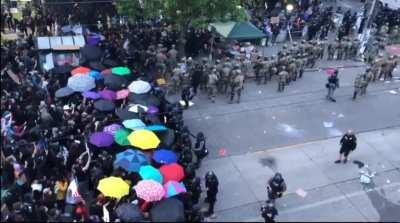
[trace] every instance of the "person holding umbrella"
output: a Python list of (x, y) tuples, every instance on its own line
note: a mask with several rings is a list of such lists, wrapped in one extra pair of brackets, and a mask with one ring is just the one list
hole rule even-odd
[(206, 181), (205, 184), (207, 191), (207, 196), (205, 200), (205, 202), (209, 203), (209, 206), (208, 211), (205, 215), (206, 217), (215, 218), (216, 216), (214, 213), (214, 206), (217, 199), (216, 198), (218, 191), (218, 184), (219, 186), (218, 180), (214, 172), (210, 171), (206, 173), (205, 177)]

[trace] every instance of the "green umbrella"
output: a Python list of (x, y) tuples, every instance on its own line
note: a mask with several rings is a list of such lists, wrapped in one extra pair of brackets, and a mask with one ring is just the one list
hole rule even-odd
[(128, 136), (131, 132), (130, 130), (123, 128), (119, 128), (121, 129), (117, 130), (114, 136), (114, 139), (116, 143), (122, 146), (126, 146), (130, 145), (130, 144), (127, 138)]
[(145, 165), (140, 167), (139, 173), (143, 180), (150, 180), (148, 179), (154, 180), (162, 184), (163, 180), (163, 178), (159, 170), (150, 165)]
[(111, 70), (113, 74), (117, 75), (122, 76), (130, 75), (131, 73), (130, 69), (127, 67), (113, 67), (115, 68), (111, 68), (113, 69)]

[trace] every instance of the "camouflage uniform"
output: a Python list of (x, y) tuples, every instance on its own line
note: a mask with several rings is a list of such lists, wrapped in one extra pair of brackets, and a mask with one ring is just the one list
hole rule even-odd
[(287, 78), (289, 75), (287, 71), (285, 69), (287, 68), (283, 67), (282, 71), (279, 72), (278, 77), (278, 92), (283, 92), (284, 90), (285, 85)]
[(354, 82), (354, 89), (353, 98), (351, 99), (355, 100), (357, 96), (357, 95), (361, 93), (362, 84), (362, 80), (363, 78), (361, 74), (358, 74), (355, 79)]
[(233, 103), (233, 101), (236, 94), (237, 96), (237, 103), (240, 103), (241, 92), (243, 88), (244, 80), (244, 75), (242, 74), (240, 69), (235, 69), (234, 71), (234, 75), (231, 82), (231, 91), (230, 102), (228, 103)]
[(262, 68), (261, 73), (264, 78), (264, 84), (266, 84), (268, 80), (269, 82), (271, 79), (271, 72), (272, 60), (270, 60), (267, 58), (263, 61), (262, 66)]
[(207, 85), (208, 93), (208, 98), (213, 102), (215, 102), (214, 98), (215, 98), (217, 90), (217, 85), (219, 78), (218, 78), (216, 69), (213, 69), (211, 73), (208, 76), (208, 81)]

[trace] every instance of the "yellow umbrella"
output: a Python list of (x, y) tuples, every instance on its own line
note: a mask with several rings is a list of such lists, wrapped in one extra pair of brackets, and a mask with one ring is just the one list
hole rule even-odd
[(143, 129), (141, 129), (139, 130), (133, 131), (127, 138), (131, 145), (141, 149), (146, 150), (157, 148), (160, 142), (159, 138), (151, 131)]
[(112, 177), (114, 176), (111, 177), (100, 179), (97, 189), (101, 192), (106, 196), (120, 199), (122, 197), (129, 194), (129, 185), (122, 179), (118, 177)]

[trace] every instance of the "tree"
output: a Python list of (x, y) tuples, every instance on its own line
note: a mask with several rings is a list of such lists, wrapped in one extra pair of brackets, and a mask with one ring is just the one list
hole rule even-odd
[(182, 46), (186, 31), (192, 26), (195, 27), (206, 27), (210, 23), (218, 21), (224, 22), (225, 21), (241, 21), (246, 19), (246, 13), (244, 8), (240, 6), (240, 0), (117, 0), (117, 8), (120, 14), (127, 15), (131, 22), (141, 18), (148, 19), (161, 16), (172, 22), (180, 32), (180, 45)]

